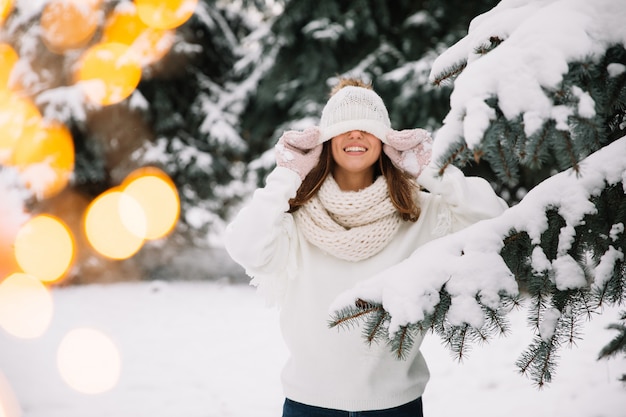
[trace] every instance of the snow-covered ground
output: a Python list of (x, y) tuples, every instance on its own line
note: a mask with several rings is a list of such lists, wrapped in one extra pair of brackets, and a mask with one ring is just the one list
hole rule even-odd
[[(53, 291), (55, 309), (51, 326), (42, 337), (32, 340), (17, 339), (0, 330), (0, 391), (7, 381), (21, 408), (22, 417), (173, 417), (280, 416), (283, 399), (280, 386), (279, 372), (286, 355), (277, 322), (277, 310), (266, 308), (262, 299), (251, 286), (211, 282), (146, 282), (61, 288)], [(528, 379), (517, 374), (513, 364), (532, 336), (524, 321), (524, 313), (512, 313), (513, 331), (509, 337), (498, 339), (485, 346), (476, 346), (468, 359), (461, 364), (454, 361), (436, 336), (427, 337), (422, 348), (431, 369), (432, 378), (424, 397), (426, 417), (462, 416), (501, 417), (531, 416), (540, 417), (626, 417), (626, 387), (616, 380), (626, 369), (624, 358), (596, 361), (597, 352), (615, 333), (605, 329), (607, 323), (616, 321), (617, 311), (612, 308), (585, 325), (584, 338), (575, 348), (563, 350), (553, 384), (538, 391)], [(121, 356), (121, 376), (115, 388), (100, 394), (82, 394), (69, 387), (60, 377), (56, 364), (57, 349), (64, 335), (78, 326), (94, 328), (108, 335), (119, 349)], [(7, 411), (0, 405), (0, 416), (15, 417)], [(9, 395), (5, 385), (0, 401)]]

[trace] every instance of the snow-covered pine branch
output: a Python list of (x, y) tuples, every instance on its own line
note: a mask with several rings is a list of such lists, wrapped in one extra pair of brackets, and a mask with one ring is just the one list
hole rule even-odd
[(451, 69), (466, 65), (456, 79), (450, 101), (451, 108), (435, 140), (434, 158), (442, 165), (453, 163), (462, 165), (471, 160), (487, 160), (500, 182), (513, 185), (519, 182), (521, 167), (536, 170), (546, 166), (561, 170), (578, 166), (579, 160), (626, 133), (624, 110), (626, 106), (624, 88), (626, 81), (626, 10), (621, 0), (602, 0), (591, 2), (584, 0), (503, 0), (496, 7), (474, 19), (466, 36), (438, 57), (432, 67), (430, 78), (433, 83), (446, 77)]
[(345, 315), (359, 316), (359, 304), (383, 308), (374, 321), (385, 315), (384, 327), (367, 318), (367, 327), (378, 329), (400, 357), (412, 332), (432, 330), (440, 335), (460, 358), (467, 352), (469, 340), (487, 340), (492, 334), (506, 331), (506, 311), (521, 295), (529, 298), (529, 320), (537, 336), (516, 364), (540, 386), (550, 381), (556, 365), (556, 353), (563, 344), (576, 342), (582, 321), (591, 317), (603, 304), (618, 304), (626, 301), (626, 268), (624, 264), (626, 211), (626, 136), (626, 11), (621, 0), (539, 0), (503, 0), (493, 9), (473, 19), (467, 35), (436, 59), (431, 70), (431, 82), (448, 77), (451, 68), (464, 68), (456, 78), (450, 101), (451, 108), (435, 138), (433, 157), (439, 166), (455, 163), (462, 166), (471, 160), (488, 162), (498, 182), (515, 186), (523, 175), (562, 172), (532, 187), (521, 202), (496, 219), (483, 221), (453, 235), (436, 240), (418, 249), (410, 258), (339, 297), (331, 310), (334, 325), (341, 322)]
[[(350, 314), (355, 315), (361, 309), (379, 305), (388, 313), (388, 321), (379, 329), (396, 349), (407, 331), (434, 331), (450, 343), (451, 348), (461, 356), (465, 353), (463, 342), (484, 339), (499, 331), (494, 327), (494, 317), (504, 316), (512, 301), (519, 297), (518, 282), (524, 285), (522, 293), (535, 301), (531, 307), (536, 318), (536, 339), (518, 363), (540, 385), (550, 381), (555, 362), (556, 349), (575, 340), (580, 319), (597, 311), (604, 304), (618, 304), (626, 299), (626, 279), (624, 257), (626, 242), (623, 227), (626, 222), (626, 136), (582, 160), (578, 173), (571, 169), (549, 178), (529, 192), (521, 202), (494, 219), (484, 220), (454, 234), (437, 239), (419, 248), (405, 261), (388, 269), (341, 295), (331, 306), (332, 324), (338, 324)], [(589, 224), (604, 224), (604, 233), (584, 233)], [(558, 233), (554, 233), (553, 224), (558, 224)]]

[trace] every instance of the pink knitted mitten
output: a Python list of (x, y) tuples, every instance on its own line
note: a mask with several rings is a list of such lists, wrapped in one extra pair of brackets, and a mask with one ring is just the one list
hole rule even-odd
[(318, 162), (322, 150), (322, 146), (319, 142), (320, 130), (316, 127), (312, 127), (302, 131), (297, 131), (293, 130), (284, 132), (278, 141), (275, 147), (275, 154), (277, 165), (287, 168), (297, 173), (300, 177), (302, 181)]
[(423, 129), (408, 129), (399, 131), (393, 130), (389, 132), (386, 138), (386, 143), (383, 147), (383, 151), (387, 154), (395, 166), (417, 178), (424, 168), (430, 162), (432, 154), (432, 139), (429, 133)]

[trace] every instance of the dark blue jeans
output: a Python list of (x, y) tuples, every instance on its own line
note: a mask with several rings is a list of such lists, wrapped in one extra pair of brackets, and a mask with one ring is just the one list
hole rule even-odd
[(411, 402), (394, 408), (379, 410), (351, 412), (324, 408), (302, 404), (286, 398), (283, 408), (283, 417), (423, 417), (422, 401), (421, 397)]

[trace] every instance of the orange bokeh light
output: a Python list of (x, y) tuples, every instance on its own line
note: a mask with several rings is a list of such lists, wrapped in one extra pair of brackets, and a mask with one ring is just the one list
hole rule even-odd
[(122, 185), (123, 192), (132, 197), (142, 206), (146, 216), (147, 226), (146, 233), (144, 237), (149, 240), (157, 239), (166, 236), (174, 227), (179, 218), (180, 210), (180, 199), (175, 185), (166, 173), (154, 167), (145, 167), (134, 171), (126, 178)]
[(25, 211), (24, 204), (20, 193), (13, 191), (5, 186), (0, 182), (0, 221), (0, 281), (12, 273), (20, 271), (14, 255), (14, 246), (15, 238), (20, 228), (29, 218)]
[(46, 282), (56, 281), (63, 277), (69, 268), (73, 260), (75, 246), (73, 237), (68, 227), (56, 217), (48, 215), (40, 215), (31, 219), (23, 225), (18, 232), (15, 239), (15, 259), (24, 272)]
[(99, 8), (101, 0), (49, 0), (42, 11), (40, 22), (42, 31), (42, 38), (47, 47), (52, 51), (56, 53), (63, 53), (69, 50), (83, 47), (89, 42), (95, 33), (98, 27), (101, 12)]
[(24, 138), (31, 138), (35, 135), (40, 127), (42, 118), (40, 113), (36, 106), (29, 100), (16, 93), (0, 89), (0, 133), (0, 164), (8, 162), (13, 153), (18, 141)]
[[(87, 239), (91, 246), (99, 253), (106, 257), (113, 259), (126, 259), (134, 255), (143, 245), (144, 239), (138, 236), (145, 233), (146, 225), (145, 214), (139, 203), (115, 188), (105, 192), (92, 201), (86, 211), (84, 221), (84, 228)], [(122, 215), (126, 219), (130, 218), (135, 230), (131, 232), (126, 225)]]
[(57, 194), (66, 187), (74, 168), (75, 158), (75, 151), (72, 136), (65, 125), (58, 123), (52, 123), (41, 126), (37, 134), (19, 139), (9, 163), (15, 166), (20, 170), (24, 184), (40, 198), (48, 198)]
[(149, 27), (140, 19), (135, 6), (131, 3), (121, 3), (113, 11), (104, 26), (102, 38), (102, 42), (114, 42), (124, 44), (129, 46), (131, 51), (138, 59), (142, 66), (147, 66), (161, 59), (171, 48), (174, 42), (174, 32), (170, 30), (159, 29)]
[(13, 247), (15, 236), (10, 233), (6, 233), (2, 228), (5, 226), (0, 219), (0, 280), (12, 273), (17, 272), (19, 268), (15, 259)]
[(8, 89), (11, 74), (14, 67), (19, 58), (18, 54), (11, 45), (4, 43), (0, 43), (0, 89)]
[(13, 336), (20, 338), (38, 338), (47, 330), (52, 319), (53, 311), (53, 304), (52, 297), (47, 289), (40, 280), (27, 274), (21, 273), (14, 273), (0, 283), (0, 327)]
[(148, 26), (159, 29), (173, 29), (185, 23), (193, 14), (199, 0), (135, 0), (136, 7), (140, 18)]
[(119, 103), (128, 97), (137, 87), (141, 78), (141, 66), (139, 61), (130, 50), (129, 46), (120, 43), (113, 42), (97, 44), (88, 49), (80, 61), (75, 77), (76, 81), (82, 88), (88, 99), (96, 104), (107, 105)]

